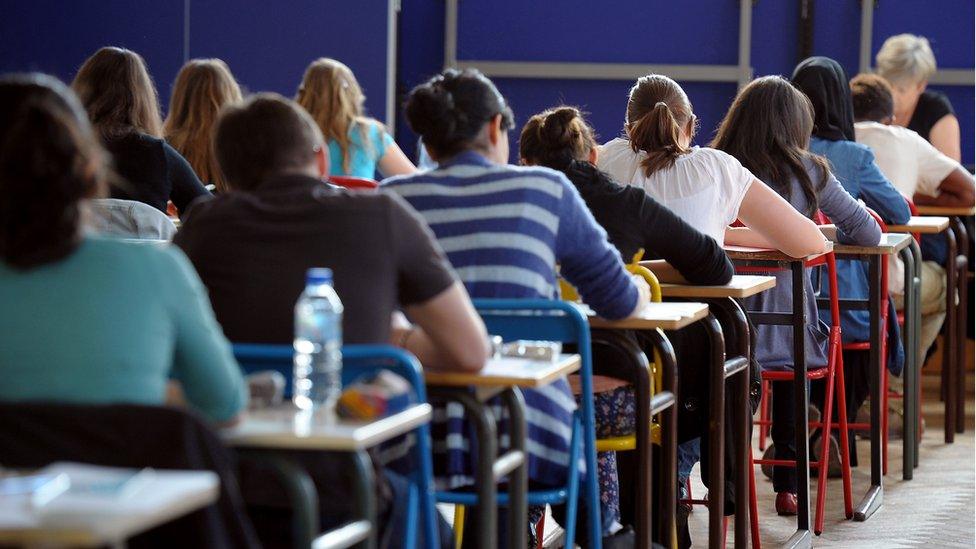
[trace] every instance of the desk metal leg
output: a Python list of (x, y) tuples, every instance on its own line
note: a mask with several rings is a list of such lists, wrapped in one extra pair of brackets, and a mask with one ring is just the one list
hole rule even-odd
[(355, 488), (356, 514), (366, 520), (373, 525), (366, 539), (358, 546), (364, 549), (374, 549), (377, 545), (376, 527), (377, 507), (374, 485), (375, 481), (371, 459), (366, 451), (361, 450), (349, 454), (357, 472)]
[[(675, 515), (677, 476), (677, 402), (661, 413), (660, 424), (662, 436), (662, 456), (659, 471), (659, 491), (660, 497), (658, 506), (659, 512), (659, 537), (665, 547), (676, 547), (677, 535)], [(654, 330), (648, 333), (658, 354), (662, 370), (663, 390), (678, 396), (678, 378), (675, 354), (670, 342), (660, 330)]]
[(733, 401), (734, 410), (732, 419), (735, 457), (735, 474), (734, 478), (736, 511), (734, 527), (736, 547), (746, 547), (750, 540), (749, 503), (750, 481), (750, 472), (753, 466), (750, 452), (751, 442), (750, 373), (749, 362), (751, 354), (749, 324), (745, 313), (737, 302), (730, 298), (708, 301), (711, 310), (723, 320), (723, 325), (733, 328), (735, 341), (726, 341), (726, 353), (736, 358), (725, 360), (726, 375), (731, 377), (729, 390)]
[(917, 327), (916, 316), (919, 306), (916, 300), (915, 257), (911, 247), (903, 249), (901, 253), (904, 267), (904, 300), (903, 311), (905, 322), (903, 329), (903, 337), (906, 360), (902, 376), (904, 381), (903, 396), (903, 480), (911, 480), (913, 476), (913, 459), (915, 444), (917, 422), (917, 403), (915, 397), (917, 393), (915, 387), (916, 371), (919, 366), (919, 357), (918, 342), (915, 336)]
[(958, 382), (957, 377), (956, 361), (957, 311), (955, 304), (956, 272), (954, 265), (957, 252), (955, 230), (951, 225), (944, 233), (947, 244), (947, 255), (946, 274), (947, 278), (946, 305), (946, 312), (942, 372), (941, 371), (942, 385), (941, 390), (944, 401), (945, 443), (954, 443), (956, 411), (956, 393), (953, 389)]
[(723, 547), (725, 539), (724, 533), (724, 475), (725, 379), (725, 344), (721, 326), (712, 313), (701, 321), (708, 334), (711, 351), (709, 403), (710, 408), (708, 433), (710, 460), (708, 475), (709, 501), (709, 548), (716, 549)]
[(925, 353), (919, 348), (921, 340), (921, 277), (923, 260), (920, 248), (916, 241), (912, 240), (908, 249), (910, 250), (915, 262), (914, 283), (913, 297), (916, 305), (915, 313), (913, 318), (915, 323), (914, 334), (917, 361), (914, 373), (914, 390), (912, 394), (915, 412), (913, 428), (914, 436), (914, 446), (912, 452), (912, 461), (914, 469), (919, 466), (920, 444), (922, 435), (921, 426), (922, 413), (921, 408), (921, 372), (924, 365)]
[(886, 374), (880, 350), (882, 331), (885, 327), (880, 326), (881, 307), (888, 304), (882, 297), (886, 289), (881, 288), (881, 262), (887, 259), (883, 256), (873, 255), (868, 258), (869, 264), (869, 306), (870, 328), (869, 370), (870, 382), (870, 427), (871, 487), (855, 509), (854, 520), (865, 521), (883, 504), (883, 495), (881, 414), (888, 411), (882, 410), (884, 389), (881, 376)]
[(528, 513), (527, 504), (528, 474), (527, 455), (525, 447), (526, 433), (525, 405), (521, 392), (516, 388), (512, 387), (502, 393), (501, 397), (509, 412), (510, 425), (509, 429), (510, 451), (519, 453), (523, 456), (522, 464), (512, 471), (508, 480), (509, 506), (509, 518), (508, 522), (509, 534), (509, 547), (516, 548), (527, 547), (527, 519)]
[(807, 377), (807, 367), (805, 351), (805, 334), (807, 321), (805, 304), (804, 267), (802, 262), (791, 262), (792, 280), (792, 297), (794, 376), (796, 466), (797, 488), (797, 531), (786, 545), (790, 547), (807, 547), (811, 546), (809, 471), (810, 471), (808, 425), (808, 405), (809, 401)]
[(464, 408), (468, 418), (474, 426), (477, 446), (475, 480), (478, 503), (474, 511), (477, 526), (478, 546), (482, 549), (495, 549), (497, 545), (497, 491), (494, 472), (494, 465), (497, 458), (497, 430), (495, 421), (490, 409), (481, 402), (472, 394), (466, 390), (455, 390), (447, 388), (432, 387), (428, 389), (430, 395), (440, 397), (460, 403)]
[(968, 281), (967, 273), (968, 269), (968, 260), (966, 255), (969, 247), (969, 239), (962, 218), (955, 215), (952, 219), (952, 225), (955, 229), (957, 244), (957, 255), (950, 258), (950, 266), (956, 270), (956, 278), (958, 293), (958, 304), (956, 308), (956, 359), (957, 369), (955, 389), (956, 413), (955, 425), (956, 433), (961, 434), (965, 432), (966, 415), (965, 411), (966, 397), (968, 392), (967, 375), (968, 366), (965, 349), (966, 333), (968, 321), (966, 309), (967, 305)]

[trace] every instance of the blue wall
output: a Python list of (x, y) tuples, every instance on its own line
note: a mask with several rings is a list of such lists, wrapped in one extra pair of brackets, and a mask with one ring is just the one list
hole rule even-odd
[[(458, 53), (460, 59), (604, 62), (737, 64), (738, 4), (737, 0), (692, 0), (685, 2), (613, 0), (597, 3), (585, 0), (561, 0), (557, 2), (525, 2), (521, 0), (460, 1)], [(884, 0), (875, 11), (874, 54), (886, 37), (906, 31), (929, 37), (941, 68), (974, 68), (974, 3), (970, 0), (941, 0), (935, 10), (932, 3), (913, 0)], [(496, 79), (498, 86), (514, 108), (519, 125), (535, 112), (562, 102), (583, 107), (601, 138), (607, 140), (621, 133), (629, 81)], [(441, 69), (443, 57), (444, 0), (404, 0), (400, 21), (398, 88), (404, 92)], [(799, 2), (783, 0), (760, 0), (753, 10), (752, 63), (756, 75), (779, 74), (788, 77), (798, 60)], [(815, 3), (814, 54), (835, 57), (853, 75), (857, 73), (861, 7), (857, 1), (828, 1)], [(701, 121), (697, 143), (707, 143), (736, 93), (735, 83), (682, 83)], [(974, 86), (946, 86), (937, 88), (947, 92), (958, 114), (962, 129), (963, 162), (972, 164), (974, 144)], [(401, 120), (396, 136), (402, 146), (412, 152), (416, 138)]]
[[(82, 61), (101, 46), (112, 45), (136, 50), (145, 58), (159, 90), (164, 109), (168, 102), (172, 83), (185, 57), (220, 57), (226, 61), (244, 88), (251, 91), (274, 91), (289, 97), (294, 95), (307, 63), (320, 56), (339, 58), (351, 67), (367, 94), (367, 109), (378, 118), (385, 118), (387, 0), (290, 0), (286, 2), (219, 0), (189, 0), (189, 28), (184, 27), (185, 0), (0, 0), (0, 72), (35, 70), (51, 73), (70, 83)], [(375, 35), (363, 40), (362, 28), (382, 29)], [(184, 52), (185, 32), (189, 32), (189, 50)]]
[[(189, 50), (184, 53), (184, 0), (0, 0), (0, 71), (43, 70), (70, 81), (81, 62), (101, 45), (120, 45), (141, 52), (150, 65), (165, 108), (173, 79), (184, 57), (216, 56), (224, 58), (247, 90), (271, 90), (292, 96), (307, 62), (318, 56), (334, 56), (350, 64), (366, 90), (368, 111), (382, 120), (384, 112), (386, 0), (292, 0), (284, 3), (253, 0), (190, 0)], [(484, 59), (736, 64), (738, 17), (738, 0), (692, 0), (677, 2), (627, 0), (535, 2), (520, 0), (465, 0), (460, 3), (459, 56)], [(937, 4), (912, 0), (884, 0), (875, 11), (874, 52), (891, 33), (912, 32), (929, 36), (941, 68), (974, 68), (973, 0), (942, 0)], [(512, 104), (519, 121), (544, 108), (563, 102), (583, 106), (603, 140), (620, 133), (629, 81), (499, 79), (498, 85)], [(397, 103), (414, 86), (441, 69), (443, 60), (444, 0), (403, 0), (399, 21)], [(789, 75), (798, 58), (798, 1), (762, 0), (753, 9), (752, 63), (756, 73)], [(816, 2), (814, 53), (837, 58), (852, 75), (856, 72), (859, 38), (859, 3), (852, 0)], [(683, 83), (702, 122), (698, 142), (707, 142), (735, 94), (735, 84)], [(974, 162), (974, 86), (942, 86), (954, 104), (962, 126), (964, 163)], [(415, 138), (400, 117), (397, 127), (397, 140), (412, 155)]]

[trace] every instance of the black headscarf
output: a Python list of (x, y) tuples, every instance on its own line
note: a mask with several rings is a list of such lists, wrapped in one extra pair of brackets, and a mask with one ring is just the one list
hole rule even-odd
[(813, 135), (830, 141), (855, 141), (852, 99), (846, 72), (837, 62), (830, 58), (818, 56), (808, 58), (798, 64), (793, 73), (791, 81), (800, 90), (808, 96), (814, 107), (814, 124)]

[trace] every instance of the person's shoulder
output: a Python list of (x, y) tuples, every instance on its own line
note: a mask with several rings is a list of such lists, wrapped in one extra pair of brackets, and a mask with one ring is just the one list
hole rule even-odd
[(951, 113), (953, 112), (952, 105), (947, 95), (942, 91), (930, 89), (926, 89), (919, 97), (919, 106), (929, 109), (936, 110), (945, 110)]
[(701, 147), (695, 146), (685, 155), (678, 157), (686, 161), (694, 161), (706, 163), (710, 163), (724, 165), (741, 165), (738, 159), (726, 152), (721, 150), (708, 147)]
[[(83, 252), (97, 262), (107, 265), (111, 265), (114, 272), (124, 273), (142, 269), (147, 266), (154, 271), (160, 268), (166, 269), (171, 267), (181, 259), (185, 260), (185, 256), (175, 247), (166, 242), (151, 240), (123, 239), (99, 236), (90, 236), (86, 238)], [(122, 274), (124, 278), (128, 275)]]

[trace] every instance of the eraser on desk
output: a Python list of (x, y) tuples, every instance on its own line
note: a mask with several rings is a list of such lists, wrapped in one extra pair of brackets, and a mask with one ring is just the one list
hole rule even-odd
[(407, 380), (389, 371), (382, 371), (377, 374), (363, 377), (348, 385), (339, 398), (337, 412), (340, 417), (367, 420), (388, 416), (404, 410), (413, 403), (412, 388)]

